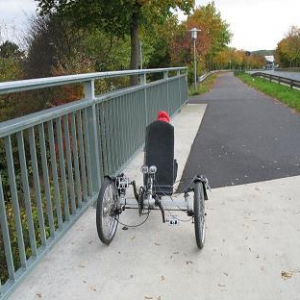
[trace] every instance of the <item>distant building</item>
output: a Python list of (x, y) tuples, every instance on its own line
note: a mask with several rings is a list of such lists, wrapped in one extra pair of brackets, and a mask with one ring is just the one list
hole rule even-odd
[(274, 70), (275, 66), (275, 60), (273, 55), (267, 55), (269, 56), (264, 56), (266, 62), (265, 63), (265, 64), (264, 68), (268, 70)]

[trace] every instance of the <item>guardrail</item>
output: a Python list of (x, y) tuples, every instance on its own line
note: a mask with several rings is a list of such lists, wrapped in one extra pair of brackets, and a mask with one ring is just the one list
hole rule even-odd
[[(97, 197), (103, 175), (116, 173), (125, 166), (144, 142), (145, 127), (155, 118), (158, 110), (166, 110), (172, 115), (187, 101), (187, 80), (186, 68), (161, 69), (141, 70), (86, 74), (12, 82), (0, 83), (0, 94), (4, 94), (78, 83), (84, 85), (84, 99), (12, 120), (0, 123), (0, 155), (6, 158), (6, 162), (0, 161), (0, 223), (1, 227), (0, 242), (0, 298), (5, 300), (26, 275), (64, 234)], [(132, 76), (137, 74), (140, 78), (139, 85), (95, 96), (95, 81), (110, 77)], [(147, 74), (162, 73), (163, 79), (147, 83)]]
[(203, 76), (198, 77), (198, 82), (203, 82), (206, 78), (215, 73), (218, 73), (222, 71), (223, 70), (214, 70), (216, 71), (211, 71), (202, 75)]
[(260, 72), (254, 72), (256, 73), (252, 73), (251, 76), (262, 77), (267, 79), (271, 81), (275, 81), (280, 84), (284, 84), (290, 86), (290, 88), (300, 88), (300, 81), (293, 79), (285, 77), (272, 74), (268, 73)]

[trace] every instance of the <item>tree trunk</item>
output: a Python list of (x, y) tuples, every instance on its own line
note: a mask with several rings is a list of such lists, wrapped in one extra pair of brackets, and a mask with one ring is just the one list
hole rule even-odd
[[(134, 12), (132, 16), (132, 25), (130, 30), (131, 44), (131, 52), (130, 69), (133, 70), (138, 69), (139, 61), (139, 46), (138, 27), (138, 13)], [(130, 81), (131, 85), (137, 85), (138, 83), (138, 76), (131, 76)]]

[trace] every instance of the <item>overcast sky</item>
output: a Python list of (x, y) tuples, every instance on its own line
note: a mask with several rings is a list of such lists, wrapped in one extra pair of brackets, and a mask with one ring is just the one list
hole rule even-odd
[[(238, 49), (242, 49), (251, 51), (265, 49), (275, 49), (277, 44), (285, 35), (289, 30), (292, 25), (300, 27), (300, 0), (215, 0), (215, 4), (217, 9), (221, 14), (222, 19), (226, 20), (230, 26), (230, 30), (233, 34), (231, 45)], [(35, 13), (37, 3), (33, 0), (0, 0), (0, 14), (1, 34), (2, 40), (9, 39), (18, 42), (23, 32), (25, 31), (28, 18)], [(196, 5), (205, 5), (212, 1), (206, 0), (196, 0)]]
[[(277, 44), (286, 34), (292, 25), (300, 27), (300, 0), (215, 0), (216, 7), (221, 14), (222, 19), (226, 20), (229, 25), (230, 23), (230, 30), (233, 34), (231, 45), (238, 49), (251, 50), (249, 51), (266, 49), (268, 50), (276, 48)], [(205, 5), (212, 1), (204, 0), (196, 0), (196, 5)]]
[(0, 42), (7, 39), (14, 42), (18, 43), (22, 40), (22, 35), (25, 33), (28, 26), (28, 19), (33, 15), (35, 15), (37, 6), (37, 2), (33, 0), (0, 0)]

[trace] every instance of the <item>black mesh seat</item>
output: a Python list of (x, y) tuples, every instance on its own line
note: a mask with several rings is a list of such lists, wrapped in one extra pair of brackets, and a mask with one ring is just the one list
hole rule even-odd
[(174, 160), (174, 128), (171, 124), (161, 121), (155, 121), (149, 125), (146, 130), (145, 150), (145, 154), (144, 163), (148, 166), (156, 165), (157, 171), (155, 178), (154, 186), (154, 190), (157, 195), (171, 195), (173, 192), (173, 185), (175, 181), (176, 177), (177, 169), (177, 164)]

